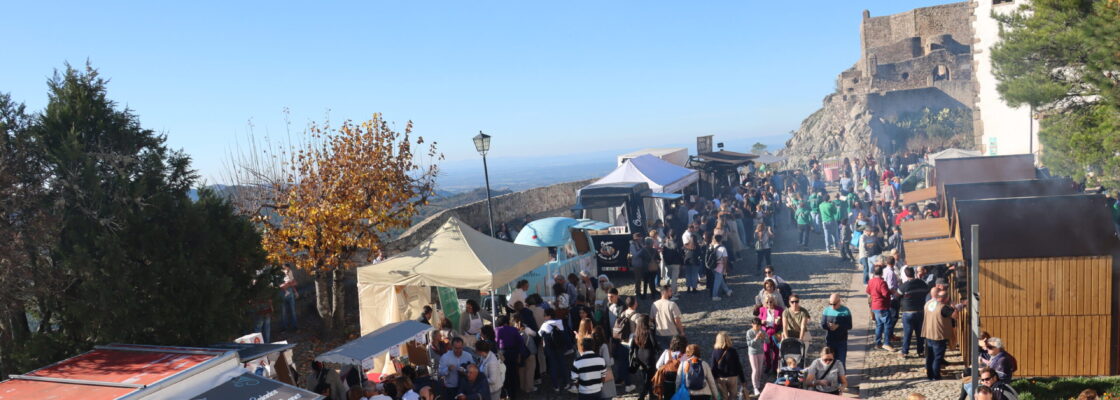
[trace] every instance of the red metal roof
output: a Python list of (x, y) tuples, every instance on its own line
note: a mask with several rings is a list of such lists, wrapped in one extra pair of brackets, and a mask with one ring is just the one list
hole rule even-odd
[(80, 398), (84, 400), (111, 400), (143, 390), (147, 386), (188, 371), (228, 353), (224, 350), (173, 347), (129, 345), (113, 345), (98, 348), (94, 350), (23, 375), (13, 375), (11, 379), (0, 383), (0, 400), (38, 400)]

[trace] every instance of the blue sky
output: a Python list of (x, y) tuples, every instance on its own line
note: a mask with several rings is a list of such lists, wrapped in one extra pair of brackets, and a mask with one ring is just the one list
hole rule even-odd
[(494, 136), (492, 158), (537, 157), (691, 142), (696, 135), (715, 134), (717, 141), (782, 134), (794, 130), (833, 88), (835, 76), (858, 60), (860, 11), (869, 9), (874, 17), (945, 2), (880, 0), (777, 2), (745, 1), (666, 2), (639, 1), (303, 2), (8, 2), (0, 19), (0, 34), (7, 39), (0, 55), (0, 90), (38, 110), (46, 103), (46, 79), (66, 62), (79, 65), (88, 60), (110, 80), (110, 97), (136, 111), (144, 126), (168, 134), (170, 146), (189, 152), (203, 176), (215, 182), (222, 171), (222, 160), (252, 125), (258, 135), (283, 133), (286, 108), (297, 132), (309, 121), (363, 119), (377, 111), (393, 122), (415, 121), (416, 133), (438, 142), (449, 161), (477, 158), (470, 140), (480, 129)]

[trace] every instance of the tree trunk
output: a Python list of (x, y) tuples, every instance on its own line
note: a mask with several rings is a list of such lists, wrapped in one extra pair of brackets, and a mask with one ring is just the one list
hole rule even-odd
[(345, 332), (345, 291), (343, 287), (344, 279), (343, 269), (339, 268), (332, 271), (332, 304), (334, 308), (333, 314), (334, 318), (333, 326), (341, 329)]
[(334, 324), (335, 320), (334, 315), (335, 309), (332, 303), (334, 298), (333, 291), (335, 286), (333, 282), (333, 272), (318, 272), (314, 278), (316, 299), (315, 300), (317, 310), (322, 322), (322, 330), (324, 334), (329, 334), (334, 328)]

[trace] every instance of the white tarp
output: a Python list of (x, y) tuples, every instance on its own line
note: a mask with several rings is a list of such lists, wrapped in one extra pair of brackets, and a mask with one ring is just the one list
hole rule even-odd
[(630, 159), (638, 157), (647, 154), (651, 155), (676, 165), (684, 167), (687, 163), (689, 157), (687, 148), (681, 147), (677, 148), (647, 148), (617, 156), (617, 165), (620, 166)]
[(695, 183), (698, 179), (698, 172), (693, 170), (676, 165), (649, 154), (646, 154), (632, 158), (593, 184), (601, 184), (627, 182), (647, 182), (652, 192), (671, 193), (679, 192), (689, 185)]

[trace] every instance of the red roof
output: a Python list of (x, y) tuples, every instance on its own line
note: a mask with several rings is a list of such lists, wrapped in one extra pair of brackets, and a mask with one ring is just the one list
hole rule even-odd
[(0, 383), (0, 400), (41, 400), (79, 398), (86, 400), (111, 400), (140, 391), (148, 386), (195, 368), (229, 353), (225, 350), (173, 347), (129, 345), (113, 345), (98, 348), (94, 350), (23, 375), (12, 375), (11, 379)]

